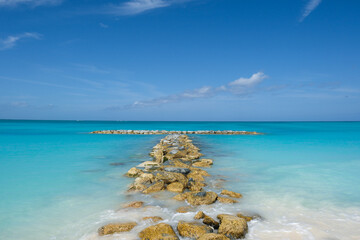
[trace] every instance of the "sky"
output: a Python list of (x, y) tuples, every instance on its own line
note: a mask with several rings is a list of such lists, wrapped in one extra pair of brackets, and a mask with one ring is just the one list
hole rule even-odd
[(127, 0), (110, 1), (105, 0), (0, 0), (0, 119), (88, 120), (213, 121), (360, 121), (360, 1), (356, 0)]

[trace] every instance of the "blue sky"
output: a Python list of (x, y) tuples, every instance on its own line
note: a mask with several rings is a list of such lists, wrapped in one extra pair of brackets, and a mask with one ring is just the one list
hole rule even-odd
[(360, 0), (318, 0), (128, 0), (124, 1), (66, 0), (0, 0), (0, 119), (146, 120), (228, 120), (232, 121), (307, 120), (360, 120)]

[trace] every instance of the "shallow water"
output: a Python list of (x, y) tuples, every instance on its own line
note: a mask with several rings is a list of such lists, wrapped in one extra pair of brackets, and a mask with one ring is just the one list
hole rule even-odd
[[(214, 216), (218, 213), (233, 212), (255, 213), (261, 215), (264, 219), (251, 222), (247, 239), (360, 239), (360, 130), (360, 122), (269, 122), (265, 123), (249, 122), (87, 122), (65, 121), (0, 121), (0, 239), (8, 240), (13, 239), (37, 240), (48, 239), (98, 239), (96, 231), (99, 226), (112, 221), (139, 220), (145, 215), (159, 215), (175, 226), (178, 220), (191, 219), (195, 213), (175, 214), (176, 207), (182, 204), (171, 201), (160, 202), (146, 196), (147, 204), (155, 207), (144, 210), (120, 210), (122, 203), (139, 198), (139, 196), (123, 194), (131, 180), (122, 176), (130, 167), (149, 159), (148, 152), (163, 136), (133, 135), (91, 135), (86, 133), (94, 130), (117, 129), (214, 130), (244, 130), (266, 132), (261, 136), (193, 136), (194, 144), (198, 145), (206, 156), (215, 160), (213, 168), (209, 170), (213, 176), (208, 180), (225, 179), (224, 187), (243, 193), (244, 197), (239, 204), (229, 206), (221, 204), (201, 207), (210, 215)], [(128, 234), (120, 234), (105, 239), (136, 239), (136, 233), (151, 222), (141, 224)], [(167, 198), (159, 194), (159, 198)]]

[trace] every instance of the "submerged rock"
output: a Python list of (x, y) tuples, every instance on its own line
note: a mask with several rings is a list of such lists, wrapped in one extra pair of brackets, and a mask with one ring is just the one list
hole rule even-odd
[(200, 159), (200, 160), (192, 164), (192, 166), (199, 167), (211, 167), (209, 166), (213, 165), (213, 160), (211, 159)]
[(232, 239), (243, 238), (247, 232), (248, 228), (247, 222), (245, 219), (234, 216), (227, 214), (221, 214), (216, 217), (220, 220), (220, 224), (218, 232), (220, 234), (222, 234)]
[(218, 196), (217, 201), (218, 201), (222, 203), (232, 203), (230, 204), (234, 203), (238, 203), (238, 201), (230, 198), (222, 197)]
[(199, 192), (197, 193), (192, 193), (187, 196), (187, 201), (192, 205), (207, 205), (211, 204), (215, 202), (217, 198), (217, 194), (214, 192)]
[(143, 217), (142, 220), (146, 221), (147, 220), (151, 220), (153, 222), (158, 222), (163, 220), (164, 219), (158, 216), (151, 216), (149, 217)]
[(226, 189), (222, 190), (221, 194), (223, 195), (227, 195), (234, 198), (242, 198), (242, 195), (240, 193), (232, 192), (234, 191), (224, 190)]
[(144, 202), (140, 201), (136, 201), (129, 203), (124, 206), (124, 208), (141, 208), (143, 206)]
[(177, 240), (179, 239), (173, 229), (169, 224), (161, 223), (156, 225), (148, 227), (141, 231), (139, 234), (140, 239), (145, 240)]
[(189, 206), (185, 206), (177, 208), (176, 212), (181, 213), (186, 213), (194, 210), (194, 208)]
[(203, 235), (199, 238), (197, 239), (199, 240), (230, 240), (229, 238), (224, 235), (220, 234), (212, 233), (208, 233)]
[(177, 229), (181, 237), (194, 238), (196, 239), (207, 233), (209, 233), (213, 231), (211, 228), (205, 225), (195, 222), (186, 222), (180, 221), (177, 226)]
[(127, 232), (133, 229), (137, 224), (136, 222), (131, 222), (127, 223), (118, 223), (108, 224), (98, 229), (98, 234), (101, 236), (106, 235), (123, 232)]

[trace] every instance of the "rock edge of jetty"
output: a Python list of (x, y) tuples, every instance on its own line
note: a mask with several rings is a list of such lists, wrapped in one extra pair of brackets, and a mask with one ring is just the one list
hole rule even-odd
[(191, 131), (161, 130), (100, 130), (91, 132), (89, 133), (93, 134), (119, 134), (140, 135), (161, 135), (180, 134), (184, 134), (189, 135), (193, 134), (204, 135), (261, 135), (263, 134), (258, 132), (252, 131), (245, 131), (223, 130), (201, 130)]
[[(244, 238), (248, 231), (248, 222), (258, 217), (255, 216), (246, 216), (237, 211), (230, 213), (229, 212), (218, 214), (213, 218), (209, 216), (210, 212), (202, 211), (198, 210), (201, 205), (210, 205), (215, 203), (226, 204), (237, 204), (242, 197), (240, 193), (227, 190), (220, 186), (215, 189), (211, 188), (206, 180), (210, 175), (205, 169), (210, 167), (214, 164), (214, 160), (204, 158), (199, 148), (195, 146), (187, 135), (183, 134), (173, 134), (167, 136), (160, 140), (158, 144), (154, 146), (150, 154), (154, 159), (151, 161), (146, 161), (130, 169), (125, 176), (135, 179), (128, 188), (128, 194), (142, 194), (155, 197), (158, 192), (165, 191), (171, 193), (169, 197), (176, 201), (184, 202), (186, 205), (176, 210), (178, 214), (193, 214), (193, 221), (179, 221), (175, 224), (169, 225), (167, 221), (173, 217), (169, 214), (166, 218), (155, 215), (144, 217), (139, 221), (117, 222), (112, 222), (99, 228), (98, 233), (99, 236), (109, 235), (132, 231), (133, 228), (137, 228), (138, 234), (138, 239), (145, 240), (178, 240), (179, 237), (187, 239), (212, 240), (226, 240)], [(147, 203), (142, 201), (129, 202), (123, 206), (124, 209), (135, 208), (143, 208), (144, 211), (151, 206), (147, 206)], [(152, 221), (151, 225), (145, 228), (141, 227), (143, 221)]]

